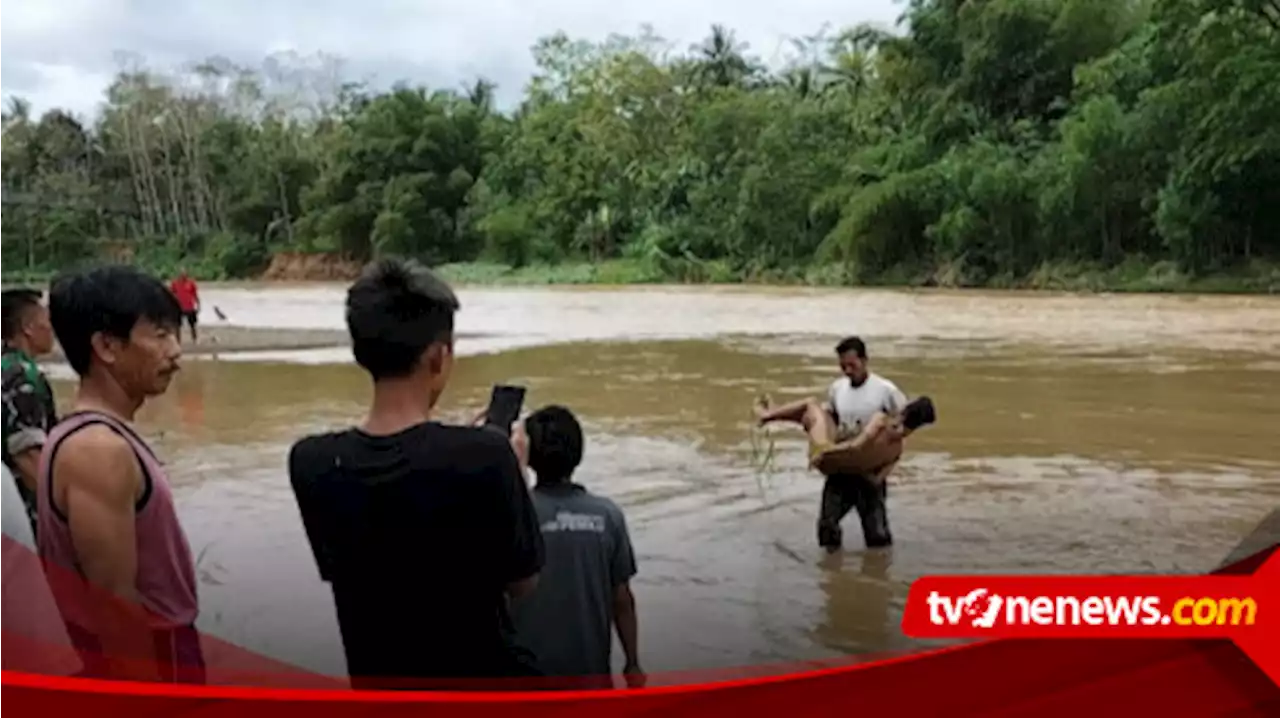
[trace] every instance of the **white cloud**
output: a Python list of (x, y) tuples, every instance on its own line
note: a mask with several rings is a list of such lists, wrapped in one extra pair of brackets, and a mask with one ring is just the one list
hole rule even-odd
[(353, 78), (373, 76), (384, 85), (400, 79), (453, 88), (482, 74), (499, 83), (499, 101), (509, 102), (517, 98), (534, 66), (530, 49), (538, 38), (562, 29), (572, 37), (603, 39), (610, 33), (635, 34), (645, 22), (681, 49), (704, 38), (713, 22), (726, 25), (760, 57), (773, 60), (788, 38), (814, 33), (826, 22), (834, 28), (864, 21), (891, 25), (903, 10), (900, 0), (789, 0), (785, 3), (756, 0), (476, 0), (462, 3), (431, 0), (223, 0), (7, 0), (0, 30), (0, 93), (29, 99), (37, 113), (57, 106), (92, 115), (117, 67), (117, 52), (131, 52), (157, 65), (171, 65), (221, 55), (243, 63), (256, 63), (272, 52), (290, 49), (306, 55), (321, 51), (343, 57)]

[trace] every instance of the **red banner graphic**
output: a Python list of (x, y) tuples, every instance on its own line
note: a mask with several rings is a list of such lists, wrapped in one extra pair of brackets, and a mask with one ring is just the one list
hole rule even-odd
[(902, 625), (905, 635), (921, 638), (1174, 638), (1231, 639), (1250, 655), (1276, 680), (1280, 671), (1280, 557), (1273, 556), (1255, 574), (1246, 576), (1157, 576), (1091, 577), (1057, 576), (928, 576), (911, 584)]
[[(1280, 559), (1274, 547), (1208, 577), (1144, 577), (1100, 578), (972, 576), (923, 578), (912, 588), (903, 627), (911, 634), (1001, 638), (875, 662), (816, 669), (796, 665), (791, 674), (627, 690), (495, 692), (350, 691), (319, 680), (313, 689), (269, 687), (301, 683), (276, 672), (290, 669), (259, 658), (256, 664), (243, 659), (249, 653), (230, 646), (209, 653), (215, 664), (234, 659), (241, 672), (232, 685), (178, 685), (56, 677), (13, 670), (37, 647), (21, 639), (29, 625), (5, 621), (3, 696), (19, 713), (83, 713), (97, 716), (182, 714), (320, 718), (429, 710), (434, 715), (504, 716), (517, 706), (522, 715), (698, 715), (744, 711), (829, 712), (833, 709), (910, 714), (1070, 716), (1104, 707), (1110, 712), (1144, 711), (1162, 715), (1280, 715), (1279, 647), (1274, 616)], [(206, 648), (218, 645), (206, 635)]]

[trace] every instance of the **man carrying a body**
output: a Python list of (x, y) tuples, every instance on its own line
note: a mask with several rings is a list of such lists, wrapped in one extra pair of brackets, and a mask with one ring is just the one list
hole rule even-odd
[(760, 425), (781, 421), (802, 424), (809, 436), (811, 466), (826, 476), (817, 531), (819, 544), (832, 553), (842, 546), (841, 520), (855, 507), (861, 520), (866, 547), (877, 548), (893, 545), (887, 514), (887, 478), (901, 456), (904, 438), (915, 430), (936, 420), (933, 404), (927, 396), (909, 402), (894, 383), (868, 370), (866, 345), (859, 337), (847, 337), (835, 349), (844, 376), (832, 383), (824, 403), (806, 399), (775, 408), (765, 398), (756, 408)]

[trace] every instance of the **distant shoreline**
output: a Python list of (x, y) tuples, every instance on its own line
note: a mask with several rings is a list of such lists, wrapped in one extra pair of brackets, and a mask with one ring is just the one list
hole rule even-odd
[[(211, 324), (199, 327), (199, 342), (193, 342), (184, 327), (182, 333), (182, 353), (187, 356), (206, 356), (221, 353), (260, 351), (286, 351), (337, 348), (349, 345), (349, 337), (345, 331), (320, 329), (286, 329), (232, 326)], [(46, 359), (59, 362), (66, 360), (59, 346)]]
[[(610, 260), (597, 263), (565, 263), (514, 268), (503, 264), (480, 262), (447, 264), (436, 267), (441, 276), (455, 286), (477, 288), (592, 287), (730, 287), (770, 289), (832, 289), (925, 290), (991, 292), (998, 291), (1095, 294), (1203, 294), (1263, 296), (1280, 294), (1280, 264), (1258, 262), (1248, 269), (1193, 277), (1178, 271), (1166, 263), (1146, 264), (1137, 262), (1106, 269), (1083, 265), (1046, 265), (1032, 275), (1018, 279), (1009, 277), (978, 284), (955, 283), (898, 273), (859, 283), (849, 282), (831, 267), (777, 271), (747, 278), (719, 270), (712, 266), (685, 276), (673, 275), (634, 260)], [(195, 275), (200, 282), (273, 286), (344, 283), (350, 281), (329, 263), (316, 263), (326, 271), (312, 276), (303, 265), (296, 275), (279, 272), (259, 277), (232, 278)], [(5, 288), (22, 285), (45, 287), (53, 274), (46, 272), (5, 272), (0, 282)]]
[[(256, 352), (299, 351), (342, 348), (350, 345), (349, 336), (345, 330), (256, 327), (211, 324), (199, 327), (199, 342), (193, 342), (184, 326), (182, 334), (182, 347), (184, 356), (209, 356), (217, 354)], [(65, 362), (65, 357), (57, 346), (45, 359), (46, 361)], [(489, 336), (482, 333), (460, 333), (456, 336), (460, 339), (483, 338)]]

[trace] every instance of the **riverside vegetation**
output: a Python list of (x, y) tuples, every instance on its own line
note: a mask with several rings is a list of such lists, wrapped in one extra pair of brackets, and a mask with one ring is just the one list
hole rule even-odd
[(183, 263), (196, 277), (258, 277), (284, 257), (318, 259), (336, 273), (383, 252), (417, 256), (462, 282), (786, 282), (1082, 289), (1275, 291), (1280, 276), (1280, 0), (909, 0), (899, 30), (826, 27), (793, 43), (786, 61), (767, 68), (730, 30), (716, 25), (703, 43), (680, 51), (648, 30), (593, 42), (553, 34), (533, 47), (537, 69), (516, 109), (500, 112), (487, 80), (455, 91), (398, 85), (386, 92), (343, 81), (342, 62), (330, 57), (273, 56), (256, 69), (219, 58), (163, 73), (134, 61), (117, 74), (93, 123), (55, 109), (36, 119), (22, 100), (10, 100), (3, 121), (3, 267), (6, 281), (38, 278), (88, 257), (126, 258), (163, 274)]

